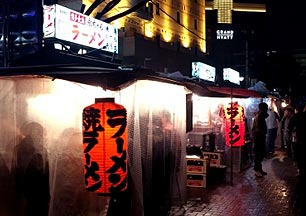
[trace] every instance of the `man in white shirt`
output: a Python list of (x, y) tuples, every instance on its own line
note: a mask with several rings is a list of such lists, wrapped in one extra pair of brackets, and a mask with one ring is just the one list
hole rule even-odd
[(267, 156), (271, 156), (274, 154), (275, 150), (275, 141), (277, 136), (278, 126), (280, 121), (280, 117), (276, 111), (275, 111), (271, 108), (269, 108), (268, 111), (268, 118), (266, 118), (267, 127), (268, 131), (267, 136)]

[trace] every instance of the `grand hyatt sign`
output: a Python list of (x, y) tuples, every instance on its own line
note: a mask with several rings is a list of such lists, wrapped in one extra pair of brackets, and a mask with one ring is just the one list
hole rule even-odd
[(232, 40), (234, 35), (234, 31), (232, 30), (218, 30), (217, 29), (216, 34), (217, 39), (224, 40)]

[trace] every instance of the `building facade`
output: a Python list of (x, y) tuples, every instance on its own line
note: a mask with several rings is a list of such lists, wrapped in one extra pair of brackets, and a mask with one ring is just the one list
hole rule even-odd
[[(196, 0), (190, 1), (173, 1), (165, 0), (163, 1), (149, 1), (142, 5), (139, 9), (132, 11), (126, 15), (111, 22), (121, 30), (121, 35), (120, 58), (122, 58), (124, 64), (151, 68), (158, 71), (167, 72), (180, 71), (186, 75), (191, 71), (191, 62), (198, 58), (204, 60), (206, 51), (205, 2)], [(132, 8), (136, 5), (141, 4), (141, 1), (120, 1), (113, 9), (108, 12), (102, 20), (108, 20), (117, 15)], [(107, 3), (98, 6), (90, 15), (97, 16), (102, 9), (106, 7)], [(83, 1), (88, 9), (93, 1)]]
[[(123, 65), (148, 68), (161, 72), (172, 72), (179, 71), (186, 76), (191, 76), (192, 62), (203, 62), (216, 68), (216, 84), (223, 85), (222, 69), (226, 67), (239, 71), (241, 76), (247, 79), (240, 85), (245, 88), (251, 85), (251, 79), (256, 78), (261, 69), (260, 62), (265, 54), (265, 37), (264, 33), (266, 13), (265, 4), (260, 0), (254, 1), (212, 0), (214, 1), (187, 0), (129, 1), (111, 1), (105, 2), (90, 0), (60, 0), (56, 1), (44, 1), (44, 3), (52, 4), (56, 3), (114, 25), (119, 29), (119, 54), (111, 54), (106, 58), (97, 51), (95, 58), (111, 61), (115, 59)], [(27, 43), (29, 54), (43, 46), (38, 38), (38, 44), (34, 47), (32, 42)], [(11, 55), (2, 55), (2, 65), (10, 65)], [(11, 49), (12, 45), (2, 41), (2, 54)], [(21, 41), (13, 46), (18, 51), (25, 43)], [(1, 14), (5, 14), (8, 10), (4, 0)], [(5, 28), (2, 28), (2, 36), (6, 34)], [(2, 26), (8, 26), (7, 22), (2, 22)]]
[[(217, 75), (216, 84), (224, 84), (222, 74), (223, 67), (230, 67), (240, 72), (242, 76), (246, 78), (242, 86), (247, 87), (251, 85), (251, 81), (257, 74), (260, 69), (256, 63), (258, 56), (265, 52), (265, 44), (260, 41), (264, 38), (266, 7), (263, 1), (236, 1), (228, 0), (200, 1), (196, 0), (188, 1), (184, 0), (180, 1), (173, 1), (165, 0), (163, 1), (149, 1), (144, 4), (138, 9), (132, 10), (127, 14), (119, 18), (113, 18), (141, 3), (141, 1), (121, 1), (108, 12), (104, 14), (104, 20), (112, 20), (112, 23), (122, 30), (121, 47), (120, 57), (124, 64), (151, 68), (158, 71), (167, 72), (179, 71), (186, 76), (191, 76), (191, 62), (198, 61), (211, 65), (217, 69)], [(92, 11), (91, 16), (99, 16), (99, 12), (106, 8), (108, 3), (102, 3)], [(95, 2), (91, 0), (84, 0), (87, 9)]]

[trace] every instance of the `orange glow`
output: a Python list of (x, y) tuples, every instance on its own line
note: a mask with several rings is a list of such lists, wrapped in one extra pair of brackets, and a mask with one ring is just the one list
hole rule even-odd
[[(172, 23), (168, 16), (164, 17), (164, 16), (162, 17), (157, 17), (157, 18), (156, 22), (161, 24), (162, 36), (165, 42), (169, 42), (173, 40), (172, 35), (173, 29), (176, 24)], [(171, 10), (170, 8), (165, 6), (163, 9), (165, 10), (167, 14), (171, 14)]]
[(248, 12), (266, 12), (266, 6), (263, 4), (259, 4), (243, 3), (234, 3), (233, 10), (233, 11)]
[(183, 47), (188, 48), (190, 47), (190, 39), (188, 36), (182, 40), (182, 43)]
[(170, 42), (172, 40), (172, 36), (171, 33), (169, 33), (165, 31), (163, 34), (164, 41), (166, 42)]
[[(105, 15), (105, 19), (107, 17), (111, 17), (118, 14), (119, 13), (124, 11), (131, 7), (132, 7), (131, 3), (127, 1), (120, 1), (116, 6)], [(109, 24), (112, 25), (119, 29), (125, 26), (125, 17), (124, 17), (117, 19)], [(90, 15), (91, 17), (95, 17), (98, 12), (100, 12), (106, 7), (107, 3), (108, 2), (101, 2), (98, 7), (94, 9), (92, 13)], [(96, 1), (92, 0), (82, 0), (82, 5), (83, 3), (86, 7), (85, 6), (85, 11)]]
[(113, 24), (116, 28), (121, 29), (123, 26), (124, 28), (124, 19), (118, 19), (114, 21), (110, 24)]
[(145, 32), (145, 36), (151, 38), (153, 38), (154, 34), (153, 25), (150, 23), (146, 23), (148, 24), (144, 24)]
[[(159, 14), (156, 14), (156, 5), (154, 5), (153, 18), (150, 22), (137, 17), (137, 14), (132, 13), (124, 17), (118, 19), (111, 23), (113, 25), (120, 29), (124, 27), (126, 34), (131, 33), (129, 29), (132, 29), (138, 33), (144, 35), (149, 38), (155, 38), (156, 36), (160, 36), (161, 40), (168, 43), (171, 42), (178, 42), (185, 48), (192, 48), (196, 45), (202, 52), (206, 53), (205, 10), (205, 1), (199, 1), (196, 3), (186, 0), (182, 0), (179, 7), (168, 2), (164, 2), (162, 1), (158, 2), (160, 9)], [(106, 14), (105, 17), (110, 17), (122, 12), (132, 7), (133, 6), (133, 2), (126, 0), (122, 1)], [(106, 6), (106, 2), (102, 2), (93, 12), (90, 16), (95, 16), (96, 13), (100, 11)], [(82, 0), (82, 3), (86, 5), (86, 10), (95, 0)], [(179, 23), (172, 19), (177, 19), (177, 13), (179, 13)], [(196, 30), (194, 23), (197, 19), (197, 25)], [(189, 32), (187, 29), (191, 29), (194, 33)]]
[(126, 109), (121, 105), (114, 103), (112, 98), (103, 98), (105, 99), (100, 99), (94, 104), (84, 108), (83, 113), (83, 157), (85, 181), (85, 187), (88, 191), (95, 192), (100, 195), (107, 195), (120, 192), (127, 189), (127, 144), (128, 140), (127, 123), (127, 116)]
[(237, 103), (239, 102), (233, 102), (232, 105), (232, 110), (230, 102), (229, 105), (224, 107), (225, 127), (225, 133), (226, 145), (231, 146), (232, 142), (232, 146), (236, 147), (244, 145), (245, 127), (245, 123), (244, 108)]

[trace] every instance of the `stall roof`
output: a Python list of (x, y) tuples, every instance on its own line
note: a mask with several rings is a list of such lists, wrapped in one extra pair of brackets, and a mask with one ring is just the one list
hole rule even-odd
[[(138, 80), (146, 80), (157, 81), (180, 85), (184, 86), (191, 91), (199, 96), (216, 97), (229, 97), (231, 92), (230, 88), (217, 87), (213, 86), (208, 86), (204, 83), (193, 80), (187, 77), (181, 77), (169, 76), (169, 74), (155, 72), (149, 69), (130, 67), (119, 67), (116, 69), (111, 68), (91, 67), (73, 64), (69, 65), (66, 64), (62, 65), (54, 65), (32, 66), (13, 67), (5, 68), (0, 68), (0, 76), (34, 75), (50, 77), (54, 79), (62, 79), (74, 82), (97, 86), (100, 86), (105, 89), (113, 90), (113, 91), (122, 89), (130, 85)], [(233, 97), (259, 97), (256, 91), (244, 89), (233, 89)]]
[[(133, 66), (123, 67), (120, 62), (112, 58), (104, 56), (98, 59), (95, 57), (84, 55), (75, 55), (75, 54), (63, 51), (59, 51), (49, 47), (45, 47), (39, 51), (16, 60), (10, 67), (4, 67), (0, 68), (0, 76), (29, 75), (48, 76), (55, 79), (57, 78), (75, 82), (97, 86), (100, 86), (105, 89), (114, 90), (119, 90), (129, 85), (138, 80), (148, 80), (164, 82), (175, 84), (182, 85), (194, 93), (200, 96), (217, 97), (227, 97), (231, 96), (230, 92), (230, 88), (212, 86), (202, 81), (193, 79), (182, 74), (178, 71), (171, 73), (161, 73), (153, 71), (149, 69), (139, 68)], [(259, 97), (256, 91), (244, 89), (235, 89), (233, 91), (233, 97)]]
[(208, 86), (207, 89), (213, 92), (222, 93), (220, 94), (225, 94), (229, 97), (236, 97), (240, 98), (242, 97), (247, 98), (249, 97), (260, 98), (261, 96), (257, 91), (253, 90), (244, 89), (240, 88), (222, 87), (212, 86)]

